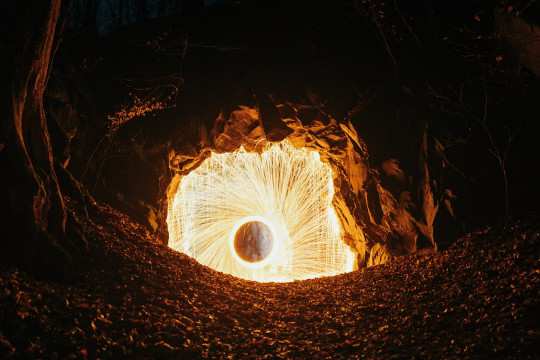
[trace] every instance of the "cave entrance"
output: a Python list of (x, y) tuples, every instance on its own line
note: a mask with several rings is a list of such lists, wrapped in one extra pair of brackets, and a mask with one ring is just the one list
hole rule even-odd
[(356, 255), (343, 241), (341, 227), (332, 203), (334, 194), (333, 173), (329, 165), (322, 162), (317, 152), (304, 149), (296, 149), (288, 140), (277, 143), (268, 143), (260, 153), (248, 152), (242, 147), (236, 151), (221, 154), (213, 153), (194, 170), (179, 179), (177, 187), (171, 188), (167, 220), (169, 231), (169, 246), (216, 270), (246, 279), (260, 281), (290, 281), (332, 275), (352, 271)]

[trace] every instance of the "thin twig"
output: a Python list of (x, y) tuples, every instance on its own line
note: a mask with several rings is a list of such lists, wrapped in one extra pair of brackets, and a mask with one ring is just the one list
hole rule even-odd
[(389, 55), (392, 60), (394, 68), (396, 73), (399, 73), (399, 68), (396, 60), (391, 50), (383, 31), (381, 26), (378, 21), (375, 13), (374, 6), (371, 0), (369, 0), (370, 5), (372, 13), (373, 19), (380, 33), (386, 49)]

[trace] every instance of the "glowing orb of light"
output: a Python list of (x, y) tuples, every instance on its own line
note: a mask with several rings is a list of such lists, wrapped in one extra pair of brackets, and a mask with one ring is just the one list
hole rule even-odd
[(230, 242), (230, 246), (231, 252), (237, 261), (246, 267), (255, 268), (263, 267), (271, 261), (277, 247), (273, 245), (277, 238), (275, 230), (272, 223), (264, 218), (259, 216), (251, 216), (243, 219), (236, 224), (231, 231)]
[[(280, 143), (268, 143), (262, 153), (250, 153), (241, 148), (234, 152), (218, 154), (212, 153), (198, 168), (181, 178), (177, 188), (170, 194), (167, 220), (169, 232), (169, 247), (195, 258), (199, 262), (216, 270), (249, 280), (264, 281), (289, 281), (333, 275), (353, 270), (355, 255), (342, 239), (341, 227), (332, 203), (334, 192), (331, 167), (322, 162), (317, 152), (304, 149), (297, 149), (287, 140)], [(246, 249), (248, 242), (252, 249)]]

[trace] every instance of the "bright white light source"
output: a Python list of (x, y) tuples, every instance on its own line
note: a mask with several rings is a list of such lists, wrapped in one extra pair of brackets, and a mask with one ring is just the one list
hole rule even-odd
[[(243, 149), (230, 153), (218, 154), (214, 153), (195, 170), (182, 178), (175, 194), (171, 194), (167, 219), (169, 231), (169, 246), (192, 257), (213, 269), (242, 278), (259, 281), (288, 281), (333, 275), (353, 270), (355, 255), (343, 241), (338, 218), (331, 204), (334, 193), (331, 167), (321, 161), (318, 152), (294, 148), (287, 140), (277, 144), (268, 144), (263, 154), (249, 153)], [(234, 237), (240, 227), (252, 220), (267, 225), (271, 232), (272, 244), (271, 252), (259, 261), (245, 261), (235, 250)]]

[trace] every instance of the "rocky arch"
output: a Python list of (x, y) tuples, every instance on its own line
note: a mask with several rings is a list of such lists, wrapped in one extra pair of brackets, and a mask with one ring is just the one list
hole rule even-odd
[[(397, 161), (387, 161), (381, 170), (370, 165), (368, 149), (351, 122), (340, 122), (325, 115), (310, 106), (282, 104), (277, 106), (272, 117), (259, 109), (241, 106), (227, 117), (221, 115), (216, 119), (213, 128), (200, 151), (173, 149), (169, 157), (169, 165), (174, 175), (168, 190), (168, 194), (174, 194), (182, 177), (199, 166), (213, 152), (220, 153), (236, 151), (241, 145), (248, 151), (258, 152), (258, 144), (265, 139), (276, 142), (286, 139), (298, 148), (305, 148), (317, 151), (322, 161), (330, 165), (333, 171), (335, 192), (333, 204), (341, 224), (344, 240), (358, 255), (356, 264), (360, 267), (381, 264), (396, 256), (415, 252), (423, 249), (436, 250), (437, 246), (433, 234), (433, 220), (438, 209), (429, 181), (429, 174), (426, 163), (424, 176), (419, 183), (420, 199), (398, 199), (380, 183), (380, 176), (398, 176), (403, 173)], [(425, 138), (423, 146), (428, 147)]]

